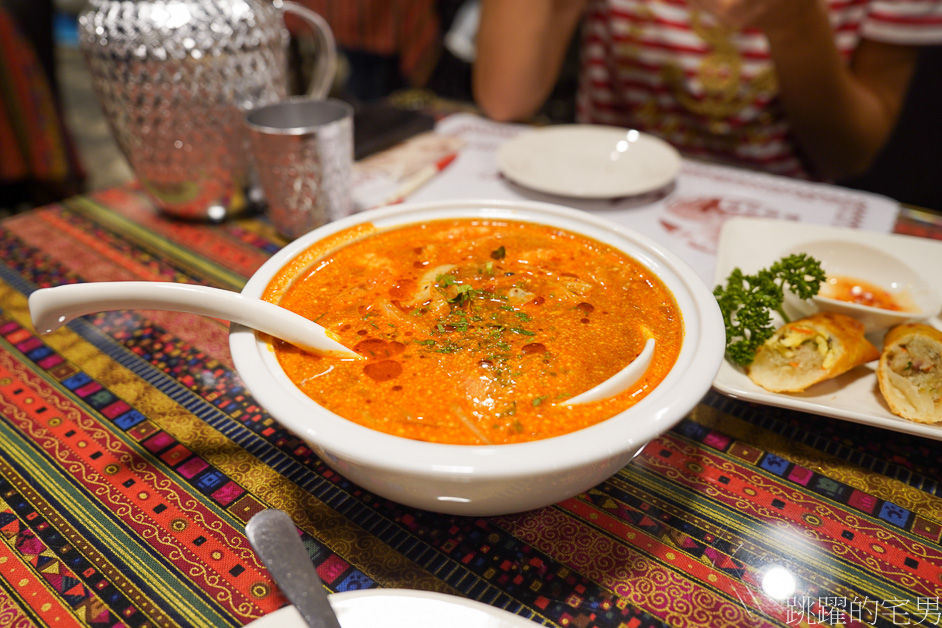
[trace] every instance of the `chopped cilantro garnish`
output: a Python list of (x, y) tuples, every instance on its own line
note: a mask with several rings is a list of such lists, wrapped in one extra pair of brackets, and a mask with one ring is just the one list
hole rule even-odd
[(443, 275), (438, 275), (436, 278), (436, 283), (441, 284), (445, 287), (458, 284), (457, 279), (453, 275), (447, 274)]
[(450, 303), (458, 305), (469, 302), (477, 296), (478, 291), (466, 284), (457, 284), (457, 294), (448, 300)]

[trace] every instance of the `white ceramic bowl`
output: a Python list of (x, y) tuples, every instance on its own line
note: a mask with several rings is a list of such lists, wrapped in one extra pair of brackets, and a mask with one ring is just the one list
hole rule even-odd
[(787, 253), (804, 252), (820, 261), (828, 277), (840, 276), (863, 280), (886, 291), (902, 304), (911, 306), (914, 311), (897, 311), (843, 301), (828, 297), (827, 286), (823, 285), (820, 292), (808, 302), (803, 302), (790, 293), (788, 305), (800, 315), (809, 315), (816, 311), (830, 311), (845, 314), (857, 319), (864, 325), (865, 333), (878, 333), (905, 322), (926, 319), (937, 315), (942, 307), (942, 296), (915, 270), (893, 255), (862, 243), (837, 239), (807, 241)]
[(282, 370), (270, 345), (248, 328), (233, 324), (229, 345), (236, 368), (256, 400), (284, 426), (305, 440), (328, 465), (365, 489), (400, 503), (433, 511), (463, 515), (482, 516), (524, 511), (556, 503), (597, 485), (628, 463), (647, 443), (679, 422), (708, 391), (726, 350), (724, 326), (716, 301), (696, 272), (664, 247), (630, 230), (581, 211), (545, 203), (500, 201), (452, 201), (420, 204), (407, 204), (361, 213), (324, 226), (292, 242), (263, 265), (247, 283), (242, 293), (260, 298), (273, 277), (292, 259), (325, 236), (367, 221), (381, 229), (439, 219), (467, 217), (519, 220), (555, 226), (593, 238), (622, 250), (654, 271), (672, 292), (684, 317), (685, 337), (676, 364), (656, 389), (633, 407), (594, 426), (565, 435), (527, 443), (492, 446), (445, 445), (410, 440), (371, 430), (327, 411), (297, 389)]

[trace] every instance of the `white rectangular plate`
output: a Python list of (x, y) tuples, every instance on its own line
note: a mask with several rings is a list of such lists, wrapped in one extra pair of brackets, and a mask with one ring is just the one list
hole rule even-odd
[[(802, 243), (826, 239), (843, 239), (870, 245), (898, 258), (917, 271), (938, 291), (942, 292), (942, 242), (930, 239), (822, 226), (796, 222), (749, 218), (731, 218), (724, 223), (719, 242), (714, 285), (724, 284), (730, 272), (737, 267), (748, 275), (768, 266)], [(787, 408), (906, 433), (942, 440), (942, 424), (929, 425), (909, 421), (891, 413), (879, 390), (875, 373), (877, 361), (858, 367), (834, 379), (816, 384), (803, 393), (786, 394), (769, 392), (753, 383), (743, 370), (728, 361), (723, 362), (714, 381), (714, 389), (731, 397), (783, 408)], [(878, 348), (882, 348), (882, 337), (869, 337)], [(782, 321), (773, 316), (773, 324), (780, 325)]]

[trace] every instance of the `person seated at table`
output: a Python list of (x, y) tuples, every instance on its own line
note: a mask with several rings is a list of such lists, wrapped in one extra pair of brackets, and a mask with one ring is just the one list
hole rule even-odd
[(552, 88), (569, 42), (582, 24), (580, 80), (576, 98), (578, 122), (633, 127), (663, 137), (688, 156), (699, 157), (801, 178), (834, 179), (866, 172), (893, 131), (915, 67), (919, 45), (942, 43), (942, 0), (861, 0), (857, 2), (806, 0), (483, 0), (473, 80), (476, 101), (486, 115), (501, 121), (525, 120), (539, 107)]

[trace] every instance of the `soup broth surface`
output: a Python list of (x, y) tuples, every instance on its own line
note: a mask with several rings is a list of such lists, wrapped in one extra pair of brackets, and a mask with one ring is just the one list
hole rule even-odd
[[(636, 260), (601, 242), (557, 228), (522, 222), (455, 218), (375, 232), (356, 240), (347, 233), (347, 243), (331, 251), (317, 244), (286, 267), (271, 283), (265, 296), (329, 329), (367, 360), (343, 360), (312, 355), (279, 340), (273, 343), (279, 363), (295, 384), (320, 405), (349, 420), (389, 434), (426, 441), (469, 445), (514, 443), (542, 439), (581, 429), (610, 417), (638, 402), (664, 378), (678, 356), (684, 325), (674, 297), (657, 277)], [(645, 376), (634, 387), (609, 400), (569, 407), (559, 403), (613, 376), (640, 353), (648, 336), (656, 342), (655, 356)]]

